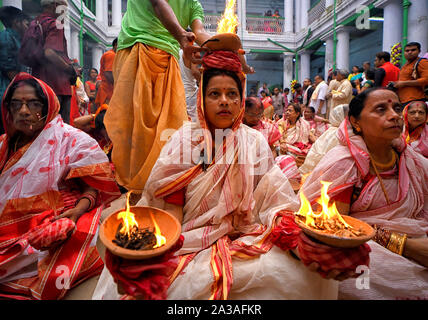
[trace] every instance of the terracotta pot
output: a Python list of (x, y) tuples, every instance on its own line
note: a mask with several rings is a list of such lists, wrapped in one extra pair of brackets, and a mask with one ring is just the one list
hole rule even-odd
[(130, 210), (134, 214), (140, 228), (147, 228), (154, 229), (154, 225), (150, 216), (150, 212), (152, 212), (155, 220), (159, 227), (162, 235), (166, 238), (166, 243), (164, 246), (150, 250), (133, 250), (123, 248), (113, 243), (118, 227), (122, 220), (117, 218), (117, 214), (125, 210), (121, 210), (116, 212), (107, 217), (101, 225), (99, 233), (100, 239), (107, 249), (112, 253), (125, 259), (138, 260), (148, 259), (157, 256), (161, 255), (167, 251), (176, 243), (180, 236), (181, 232), (181, 225), (177, 219), (172, 214), (160, 209), (152, 207), (131, 207)]
[(353, 248), (357, 247), (373, 238), (375, 235), (375, 230), (371, 226), (364, 222), (355, 218), (349, 216), (343, 215), (342, 217), (346, 223), (350, 225), (357, 230), (361, 229), (364, 235), (357, 237), (347, 238), (349, 237), (340, 237), (316, 230), (309, 227), (296, 216), (295, 220), (298, 225), (303, 231), (307, 235), (323, 243), (333, 247), (344, 248)]
[(230, 33), (225, 33), (221, 34), (218, 34), (212, 37), (208, 40), (204, 46), (205, 46), (214, 51), (223, 50), (228, 51), (232, 51), (237, 52), (241, 50), (242, 44), (240, 39), (236, 34)]

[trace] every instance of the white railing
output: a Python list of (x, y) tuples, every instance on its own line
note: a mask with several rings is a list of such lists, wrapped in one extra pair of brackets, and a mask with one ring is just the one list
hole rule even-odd
[(217, 29), (217, 26), (221, 18), (221, 16), (219, 15), (205, 15), (204, 27), (206, 31), (210, 32), (215, 33)]
[[(283, 34), (284, 30), (284, 18), (281, 17), (277, 18), (273, 17), (255, 16), (246, 16), (246, 29), (248, 33), (253, 34)], [(218, 23), (222, 17), (219, 15), (208, 15), (208, 13), (205, 17), (204, 26), (206, 31), (216, 33)]]
[(284, 30), (284, 18), (280, 17), (279, 18), (273, 17), (266, 17), (246, 16), (246, 30), (251, 34), (283, 34)]
[(322, 16), (326, 9), (326, 0), (320, 0), (315, 6), (308, 11), (308, 21), (309, 25)]

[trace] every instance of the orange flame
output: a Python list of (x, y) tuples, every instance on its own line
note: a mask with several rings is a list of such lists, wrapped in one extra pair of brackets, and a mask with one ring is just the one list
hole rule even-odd
[(236, 33), (236, 29), (239, 24), (238, 18), (236, 14), (235, 15), (236, 4), (236, 0), (227, 0), (226, 7), (221, 20), (218, 25), (217, 32), (217, 34), (228, 33)]
[[(120, 233), (124, 234), (128, 234), (128, 236), (131, 236), (131, 231), (134, 226), (138, 228), (138, 223), (135, 218), (135, 214), (130, 211), (129, 199), (132, 192), (128, 192), (127, 195), (126, 207), (125, 211), (120, 212), (117, 216), (117, 219), (123, 219), (123, 225), (120, 231)], [(155, 230), (154, 234), (157, 240), (156, 245), (152, 249), (158, 248), (166, 244), (166, 239), (161, 233), (161, 231), (153, 216), (152, 212), (150, 212), (150, 216), (154, 226)]]
[(346, 223), (340, 214), (336, 207), (336, 203), (329, 204), (330, 199), (327, 192), (331, 182), (321, 181), (322, 186), (320, 198), (316, 201), (321, 207), (321, 211), (313, 212), (312, 208), (310, 203), (304, 195), (303, 192), (300, 192), (301, 206), (299, 210), (295, 215), (301, 216), (306, 218), (305, 224), (308, 226), (323, 229), (323, 223), (328, 220), (337, 220), (342, 227), (348, 229), (352, 229), (352, 226)]
[(122, 219), (123, 221), (123, 225), (120, 231), (120, 233), (124, 234), (127, 233), (129, 237), (131, 233), (131, 229), (135, 226), (138, 227), (138, 224), (135, 218), (135, 216), (130, 210), (129, 198), (132, 192), (128, 192), (127, 194), (126, 209), (118, 214), (117, 219)]
[(166, 244), (166, 238), (162, 235), (159, 227), (155, 220), (153, 215), (151, 211), (150, 214), (150, 215), (155, 228), (155, 234), (157, 241), (156, 245), (153, 248), (153, 249), (158, 248)]

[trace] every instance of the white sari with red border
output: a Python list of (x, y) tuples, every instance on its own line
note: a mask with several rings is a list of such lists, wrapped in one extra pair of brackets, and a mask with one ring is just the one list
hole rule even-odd
[[(184, 238), (184, 245), (177, 254), (180, 258), (179, 268), (172, 278), (173, 282), (168, 291), (168, 299), (188, 300), (201, 299), (337, 299), (337, 281), (324, 279), (316, 273), (310, 271), (287, 251), (283, 251), (265, 240), (272, 230), (274, 219), (280, 210), (296, 211), (299, 207), (299, 202), (289, 182), (274, 161), (270, 147), (261, 133), (242, 124), (235, 134), (235, 152), (225, 152), (221, 159), (198, 176), (186, 187), (183, 211), (182, 234)], [(137, 205), (148, 205), (164, 209), (167, 202), (154, 196), (155, 192), (162, 186), (178, 178), (196, 163), (173, 163), (185, 157), (183, 151), (191, 152), (198, 158), (201, 148), (198, 144), (197, 124), (186, 124), (173, 136), (163, 149), (152, 171), (141, 200)], [(93, 297), (95, 299), (118, 299), (117, 287), (107, 269), (104, 268)]]
[[(369, 153), (363, 139), (353, 133), (349, 120), (345, 119), (339, 128), (338, 135), (340, 144), (328, 152), (306, 180), (301, 190), (312, 204), (320, 195), (320, 181), (327, 181), (332, 182), (328, 193), (331, 199), (350, 187), (363, 187), (359, 197), (351, 205), (349, 214), (372, 225), (378, 225), (396, 232), (407, 233), (409, 237), (422, 238), (427, 237), (428, 227), (428, 160), (411, 148), (407, 147), (403, 139), (394, 140), (393, 146), (400, 155), (398, 166), (387, 172), (380, 173), (390, 201), (388, 205), (378, 179), (375, 175), (369, 175), (370, 165)], [(428, 297), (428, 269), (413, 261), (390, 251), (373, 241), (368, 241), (372, 251), (370, 255), (370, 268), (368, 277), (369, 289), (358, 289), (356, 280), (352, 279), (340, 282), (339, 299), (415, 299)], [(363, 185), (364, 177), (369, 177), (368, 182)]]

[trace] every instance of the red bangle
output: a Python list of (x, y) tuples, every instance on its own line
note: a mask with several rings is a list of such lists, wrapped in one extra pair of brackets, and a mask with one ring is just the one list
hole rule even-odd
[(392, 234), (390, 230), (375, 225), (373, 226), (376, 232), (375, 236), (374, 236), (373, 240), (382, 246), (386, 248), (390, 240)]

